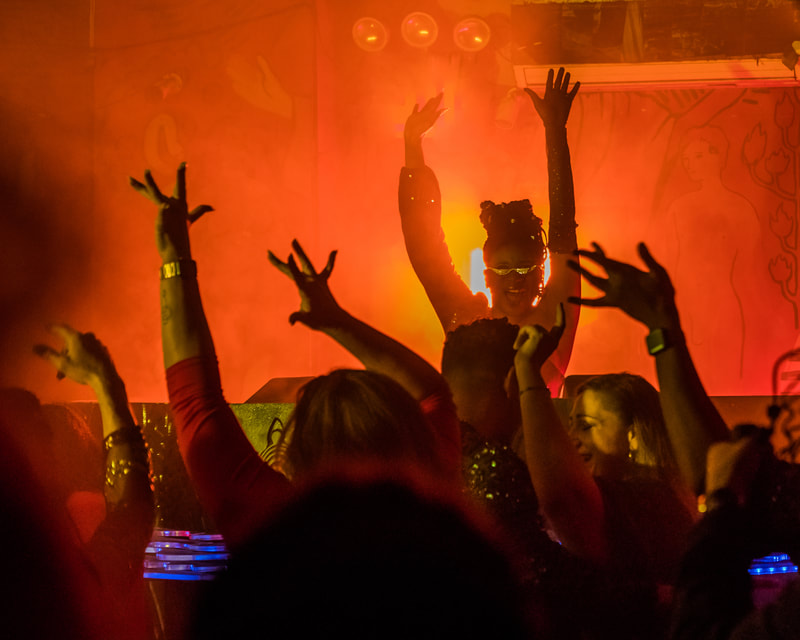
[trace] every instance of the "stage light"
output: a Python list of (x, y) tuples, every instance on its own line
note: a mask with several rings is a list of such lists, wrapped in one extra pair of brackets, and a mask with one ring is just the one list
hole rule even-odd
[(404, 40), (411, 46), (419, 48), (424, 48), (428, 47), (434, 43), (438, 36), (438, 26), (434, 18), (429, 14), (422, 12), (414, 12), (407, 15), (403, 20), (401, 24), (401, 33)]
[(352, 31), (353, 38), (358, 47), (369, 52), (376, 52), (382, 50), (386, 45), (388, 41), (388, 32), (384, 25), (377, 19), (369, 17), (363, 17), (355, 22)]
[(476, 52), (481, 50), (486, 47), (490, 39), (491, 31), (489, 25), (482, 19), (475, 17), (469, 17), (458, 22), (454, 28), (453, 37), (455, 44), (464, 51), (469, 52)]

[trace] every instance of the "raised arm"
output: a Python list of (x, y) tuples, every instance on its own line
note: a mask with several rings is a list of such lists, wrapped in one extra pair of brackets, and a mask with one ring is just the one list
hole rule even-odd
[(212, 208), (204, 204), (189, 212), (186, 200), (185, 163), (178, 168), (175, 190), (170, 198), (162, 194), (149, 172), (145, 172), (144, 183), (130, 178), (131, 185), (158, 206), (156, 225), (157, 248), (162, 261), (160, 284), (163, 352), (171, 410), (176, 426), (179, 447), (187, 469), (203, 505), (229, 543), (235, 546), (244, 541), (287, 492), (288, 480), (268, 466), (259, 456), (244, 433), (223, 395), (213, 342), (201, 301), (195, 263), (192, 259), (188, 228), (190, 224)]
[[(569, 296), (580, 296), (580, 278), (567, 267), (567, 262), (577, 248), (574, 189), (566, 126), (572, 104), (581, 84), (577, 82), (569, 89), (570, 74), (560, 67), (556, 76), (552, 68), (548, 74), (544, 96), (540, 97), (532, 90), (526, 89), (545, 127), (550, 215), (549, 221), (548, 248), (550, 255), (551, 276), (540, 304), (542, 317), (553, 317), (559, 305), (566, 302)], [(561, 373), (565, 372), (570, 359), (579, 320), (580, 306), (569, 305), (565, 308), (566, 322), (564, 334), (551, 360)]]
[(81, 333), (66, 325), (58, 324), (51, 327), (50, 331), (64, 341), (64, 347), (59, 351), (45, 345), (36, 345), (33, 351), (57, 368), (59, 377), (65, 377), (90, 387), (95, 394), (101, 414), (106, 462), (104, 491), (108, 516), (125, 523), (126, 543), (131, 554), (141, 563), (146, 545), (151, 535), (155, 515), (153, 490), (150, 474), (150, 462), (142, 432), (132, 416), (124, 383), (117, 371), (107, 350), (92, 333)]
[(330, 291), (328, 283), (335, 261), (337, 251), (332, 251), (324, 269), (318, 274), (298, 241), (294, 239), (292, 247), (297, 256), (290, 255), (287, 262), (282, 262), (270, 250), (269, 259), (272, 264), (296, 283), (301, 300), (301, 309), (290, 316), (290, 323), (300, 322), (331, 337), (356, 357), (367, 369), (389, 376), (398, 382), (418, 401), (446, 388), (447, 384), (439, 372), (425, 360), (400, 343), (367, 324), (357, 319), (341, 308)]
[(410, 395), (422, 403), (440, 445), (444, 464), (447, 469), (458, 469), (460, 457), (460, 438), (459, 427), (449, 388), (441, 374), (425, 360), (400, 343), (351, 315), (339, 306), (327, 284), (335, 262), (336, 252), (331, 252), (325, 268), (318, 274), (298, 241), (294, 240), (291, 245), (298, 258), (291, 254), (284, 263), (269, 251), (269, 260), (274, 266), (294, 281), (300, 295), (301, 309), (290, 316), (290, 323), (300, 322), (331, 337), (361, 361), (366, 369), (388, 376), (404, 387)]
[(176, 183), (171, 197), (162, 194), (148, 169), (144, 174), (144, 184), (130, 177), (130, 185), (158, 206), (156, 222), (156, 245), (162, 262), (160, 286), (163, 355), (165, 368), (192, 357), (202, 356), (215, 358), (214, 346), (202, 305), (198, 284), (196, 263), (192, 258), (189, 236), (189, 226), (205, 213), (214, 210), (209, 205), (201, 205), (189, 212), (186, 198), (186, 164), (182, 163), (178, 168)]
[(441, 226), (441, 197), (438, 182), (432, 170), (425, 165), (422, 142), (425, 133), (432, 128), (445, 109), (440, 108), (442, 93), (427, 101), (421, 109), (416, 105), (406, 121), (404, 132), (405, 150), (405, 165), (401, 170), (399, 181), (398, 202), (405, 244), (410, 261), (443, 327), (446, 332), (463, 323), (484, 315), (488, 307), (488, 302), (483, 294), (475, 296), (454, 269)]
[(581, 250), (577, 253), (606, 270), (607, 278), (594, 275), (575, 261), (569, 266), (605, 294), (597, 299), (571, 298), (570, 302), (586, 306), (618, 308), (647, 327), (649, 334), (647, 339), (648, 351), (655, 357), (662, 409), (670, 438), (683, 480), (697, 495), (703, 492), (707, 451), (712, 443), (729, 439), (729, 431), (716, 408), (708, 397), (698, 375), (683, 336), (673, 288), (666, 270), (653, 258), (644, 243), (638, 244), (638, 251), (649, 271), (642, 271), (628, 264), (609, 259), (598, 244), (593, 243), (594, 250)]
[(519, 386), (526, 461), (542, 512), (567, 550), (576, 555), (601, 563), (607, 561), (609, 550), (605, 530), (605, 515), (601, 492), (579, 454), (572, 440), (560, 421), (541, 373), (541, 367), (556, 348), (564, 330), (564, 310), (559, 306), (555, 325), (549, 331), (538, 325), (522, 327), (516, 341), (515, 370)]

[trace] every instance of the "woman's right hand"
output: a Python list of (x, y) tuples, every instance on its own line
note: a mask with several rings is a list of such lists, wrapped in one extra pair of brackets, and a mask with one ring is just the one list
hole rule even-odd
[(439, 118), (447, 109), (445, 108), (439, 108), (443, 97), (443, 93), (439, 93), (438, 95), (429, 99), (420, 110), (418, 103), (415, 105), (405, 124), (404, 133), (404, 138), (407, 143), (419, 142), (427, 131), (430, 130)]

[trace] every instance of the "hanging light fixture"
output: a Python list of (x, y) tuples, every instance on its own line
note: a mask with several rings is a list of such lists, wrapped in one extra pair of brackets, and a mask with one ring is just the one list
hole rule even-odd
[(414, 12), (407, 15), (403, 20), (401, 24), (401, 34), (406, 43), (413, 47), (422, 48), (426, 48), (432, 45), (436, 40), (438, 36), (438, 25), (432, 16), (423, 12)]
[(481, 50), (487, 46), (489, 42), (491, 34), (491, 30), (488, 24), (482, 19), (475, 17), (469, 17), (461, 20), (455, 25), (453, 33), (453, 38), (457, 47), (466, 52), (476, 52)]
[(388, 42), (388, 32), (385, 26), (379, 20), (369, 17), (363, 17), (356, 21), (353, 26), (352, 32), (353, 38), (357, 46), (366, 51), (371, 52), (376, 52), (382, 50)]

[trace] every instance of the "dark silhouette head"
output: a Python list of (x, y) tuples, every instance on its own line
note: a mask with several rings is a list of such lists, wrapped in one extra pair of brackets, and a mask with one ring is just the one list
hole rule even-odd
[(243, 548), (201, 603), (193, 637), (203, 640), (250, 636), (254, 629), (264, 629), (264, 636), (376, 638), (421, 638), (468, 637), (527, 638), (517, 579), (508, 558), (458, 499), (423, 491), (395, 478), (378, 477), (357, 479), (338, 475), (307, 487)]

